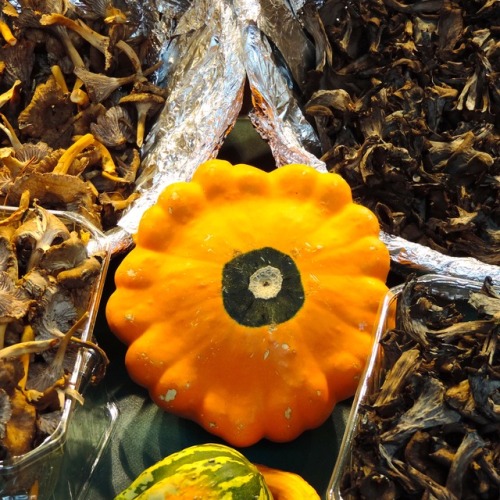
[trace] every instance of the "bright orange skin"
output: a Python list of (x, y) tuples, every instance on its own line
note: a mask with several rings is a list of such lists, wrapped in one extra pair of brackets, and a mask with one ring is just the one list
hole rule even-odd
[(321, 500), (320, 496), (312, 486), (303, 478), (299, 475), (291, 472), (273, 468), (259, 464), (255, 464), (260, 473), (262, 474), (267, 485), (273, 496), (273, 500)]
[[(191, 182), (173, 184), (166, 188), (155, 205), (144, 214), (135, 239), (136, 245), (120, 264), (115, 276), (116, 290), (109, 299), (106, 311), (109, 327), (128, 347), (125, 364), (132, 379), (149, 389), (153, 401), (168, 411), (193, 420), (234, 446), (248, 446), (264, 438), (280, 442), (292, 440), (305, 430), (317, 427), (327, 419), (336, 403), (354, 394), (373, 340), (372, 332), (380, 301), (388, 290), (385, 283), (390, 263), (388, 250), (380, 240), (378, 222), (371, 210), (353, 203), (349, 185), (337, 174), (321, 173), (305, 165), (289, 165), (268, 173), (246, 165), (233, 165), (219, 160), (212, 160), (199, 167)], [(273, 326), (251, 327), (242, 326), (230, 317), (222, 305), (222, 267), (237, 254), (269, 246), (292, 257), (301, 274), (305, 297), (303, 307), (288, 321)]]

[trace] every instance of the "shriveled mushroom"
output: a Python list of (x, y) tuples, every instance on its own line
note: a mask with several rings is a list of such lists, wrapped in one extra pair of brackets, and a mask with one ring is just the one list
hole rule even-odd
[(19, 125), (19, 129), (27, 136), (41, 140), (52, 147), (67, 146), (73, 132), (72, 127), (72, 118), (74, 111), (74, 105), (69, 98), (69, 94), (64, 92), (58, 84), (53, 76), (50, 76), (44, 84), (38, 85), (30, 103), (19, 115), (18, 119)]
[(93, 20), (102, 20), (106, 23), (121, 23), (126, 22), (127, 18), (125, 13), (118, 8), (114, 6), (112, 0), (79, 0), (76, 6), (77, 13), (86, 19)]
[(2, 162), (10, 171), (12, 178), (34, 170), (45, 171), (45, 168), (52, 153), (53, 149), (45, 143), (41, 141), (34, 143), (24, 143), (16, 149), (12, 148), (10, 155), (2, 157)]
[(101, 115), (97, 117), (97, 122), (90, 125), (90, 128), (95, 138), (107, 147), (118, 149), (134, 141), (134, 134), (133, 127), (130, 116), (125, 108), (121, 106), (113, 106), (106, 111), (105, 115)]
[(147, 117), (157, 112), (164, 103), (165, 99), (158, 95), (151, 93), (132, 93), (121, 98), (119, 102), (121, 104), (129, 103), (134, 105), (137, 113), (137, 126), (136, 143), (139, 148), (143, 146)]
[(18, 203), (23, 192), (29, 191), (32, 200), (39, 200), (39, 204), (55, 209), (73, 211), (85, 216), (89, 220), (93, 222), (97, 227), (101, 227), (101, 222), (99, 217), (99, 213), (95, 204), (96, 195), (90, 184), (77, 177), (61, 174), (32, 172), (28, 175), (23, 175), (17, 178), (9, 187), (8, 196), (10, 203)]
[(7, 395), (12, 393), (19, 383), (23, 376), (23, 368), (22, 364), (18, 358), (11, 358), (7, 359), (0, 359), (0, 391), (4, 391)]
[(89, 285), (99, 274), (101, 272), (102, 264), (101, 260), (94, 256), (86, 258), (77, 265), (69, 269), (61, 271), (57, 276), (57, 281), (63, 286), (68, 289), (73, 289), (82, 288)]
[(47, 340), (57, 338), (62, 338), (78, 318), (78, 313), (75, 307), (68, 291), (56, 283), (52, 283), (45, 291), (39, 301), (38, 315), (33, 319), (32, 324), (36, 340)]
[(36, 429), (36, 409), (28, 402), (26, 397), (22, 391), (16, 389), (10, 399), (11, 409), (11, 418), (5, 423), (5, 436), (2, 442), (2, 446), (7, 452), (8, 457), (21, 455), (29, 451), (32, 447)]
[[(92, 29), (81, 20), (76, 21), (66, 16), (59, 14), (50, 14), (48, 15), (43, 15), (40, 20), (41, 24), (46, 26), (56, 24), (62, 25), (75, 32), (103, 54), (105, 58), (105, 69), (109, 69), (113, 55), (110, 49), (111, 39), (97, 32)], [(138, 74), (142, 73), (141, 64), (137, 55), (133, 49), (123, 40), (119, 40), (114, 45), (127, 55)]]
[(18, 41), (14, 46), (0, 47), (0, 60), (4, 61), (5, 67), (2, 76), (4, 82), (8, 85), (12, 85), (18, 80), (22, 82), (24, 88), (30, 88), (30, 81), (35, 59), (35, 44), (28, 40), (23, 40)]
[(34, 211), (34, 216), (29, 219), (16, 229), (12, 239), (20, 254), (24, 255), (25, 259), (26, 270), (28, 271), (35, 267), (45, 252), (53, 245), (69, 238), (70, 232), (60, 219), (47, 210), (37, 205)]
[(32, 301), (25, 291), (17, 286), (12, 280), (11, 276), (4, 271), (0, 271), (0, 348), (3, 348), (6, 329), (8, 324), (13, 321), (24, 317), (32, 305)]
[(30, 379), (30, 385), (27, 390), (30, 400), (36, 402), (41, 409), (48, 406), (55, 395), (59, 402), (59, 408), (62, 408), (64, 404), (64, 390), (67, 384), (67, 380), (64, 371), (64, 364), (66, 351), (71, 340), (86, 323), (88, 319), (88, 313), (84, 313), (78, 320), (74, 322), (68, 330), (60, 336), (60, 341), (58, 345), (56, 354), (50, 362), (50, 366), (34, 379)]
[(92, 72), (84, 68), (75, 68), (74, 73), (81, 79), (92, 102), (99, 103), (103, 101), (107, 98), (117, 89), (125, 85), (133, 83), (137, 78), (135, 74), (123, 77), (113, 77)]
[(12, 281), (16, 281), (19, 275), (18, 268), (17, 258), (14, 246), (11, 241), (12, 236), (14, 229), (9, 226), (0, 226), (0, 271), (5, 273), (10, 277)]
[(108, 69), (111, 63), (112, 55), (109, 49), (110, 43), (109, 38), (93, 30), (84, 23), (79, 20), (76, 21), (61, 14), (53, 13), (55, 14), (44, 14), (40, 19), (41, 26), (48, 26), (56, 24), (63, 26), (75, 32), (103, 54), (105, 58), (105, 69)]
[(87, 250), (84, 242), (76, 231), (72, 231), (69, 237), (61, 242), (50, 246), (39, 260), (39, 267), (47, 271), (52, 275), (56, 275), (61, 271), (73, 268), (79, 266), (87, 257)]

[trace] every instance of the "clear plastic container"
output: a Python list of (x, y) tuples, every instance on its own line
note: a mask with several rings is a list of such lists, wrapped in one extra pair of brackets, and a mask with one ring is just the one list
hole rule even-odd
[[(386, 331), (394, 327), (396, 307), (404, 289), (404, 285), (399, 285), (389, 290), (380, 307), (379, 320), (376, 328), (374, 345), (359, 386), (354, 398), (337, 459), (330, 481), (327, 492), (327, 500), (344, 500), (342, 493), (345, 489), (343, 482), (345, 474), (350, 468), (353, 460), (352, 445), (363, 420), (362, 409), (368, 403), (370, 395), (377, 393), (384, 381), (385, 376), (391, 366), (384, 362), (384, 353), (380, 343), (381, 338)], [(437, 296), (448, 297), (455, 302), (465, 304), (469, 297), (470, 293), (480, 291), (483, 282), (437, 275), (426, 275), (415, 279), (420, 283), (425, 284), (430, 293)]]
[[(27, 453), (5, 460), (0, 460), (0, 499), (14, 499), (19, 500), (31, 498), (46, 499), (51, 498), (55, 489), (63, 463), (65, 448), (71, 422), (79, 403), (72, 398), (66, 397), (60, 420), (55, 431), (36, 447)], [(70, 230), (83, 230), (91, 235), (86, 247), (89, 256), (99, 254), (102, 262), (100, 273), (92, 283), (90, 297), (87, 307), (88, 316), (81, 331), (81, 340), (92, 340), (95, 323), (109, 262), (110, 256), (104, 234), (76, 213), (52, 211)], [(94, 350), (80, 347), (69, 379), (69, 386), (80, 392), (84, 391), (95, 374), (103, 368), (103, 358)], [(109, 430), (116, 418), (116, 408), (110, 403), (107, 407), (98, 409), (95, 415), (95, 422), (100, 421), (92, 430), (96, 437), (96, 448), (89, 450), (89, 457), (82, 457), (82, 463), (92, 462), (92, 455), (98, 454), (109, 437)], [(0, 215), (3, 219), (13, 213), (17, 208), (0, 206)], [(83, 412), (83, 407), (77, 411)]]

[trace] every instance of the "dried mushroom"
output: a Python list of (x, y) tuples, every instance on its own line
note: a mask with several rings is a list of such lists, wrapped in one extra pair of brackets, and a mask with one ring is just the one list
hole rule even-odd
[[(97, 2), (3, 2), (0, 24), (0, 68), (0, 204), (17, 205), (21, 193), (29, 189), (32, 203), (36, 199), (44, 208), (74, 211), (90, 219), (97, 227), (106, 230), (115, 225), (126, 204), (109, 204), (104, 208), (100, 202), (100, 194), (107, 194), (132, 201), (139, 165), (126, 169), (115, 167), (126, 159), (139, 157), (145, 136), (164, 100), (162, 89), (153, 84), (152, 76), (160, 66), (156, 43), (149, 39), (154, 35), (141, 28), (140, 6), (132, 5), (125, 11), (111, 0), (101, 0)], [(137, 94), (142, 85), (152, 88), (136, 107), (126, 104), (128, 94)], [(44, 158), (36, 154), (30, 159), (20, 151), (28, 147), (48, 150)], [(64, 174), (72, 179), (48, 177), (53, 173)]]
[(488, 279), (480, 291), (467, 293), (457, 290), (458, 285), (439, 286), (411, 279), (405, 285), (398, 302), (395, 328), (385, 331), (380, 342), (381, 352), (376, 374), (384, 383), (370, 392), (360, 406), (360, 415), (351, 449), (351, 459), (342, 476), (341, 492), (344, 499), (373, 498), (409, 499), (440, 498), (453, 500), (468, 499), (497, 499), (500, 495), (500, 341), (500, 297)]
[(308, 2), (302, 13), (305, 24), (322, 56), (308, 78), (308, 89), (300, 97), (306, 114), (317, 129), (328, 170), (341, 174), (351, 185), (355, 199), (375, 211), (385, 231), (425, 245), (451, 256), (471, 256), (492, 264), (500, 264), (500, 135), (498, 118), (500, 114), (500, 33), (497, 21), (500, 17), (500, 3), (486, 0), (472, 1), (425, 1), (327, 0), (322, 2)]
[(68, 397), (83, 403), (81, 395), (68, 382), (69, 376), (73, 371), (79, 348), (89, 349), (97, 353), (106, 364), (106, 355), (94, 343), (80, 338), (89, 318), (88, 310), (97, 278), (102, 271), (104, 256), (98, 253), (90, 256), (87, 246), (90, 234), (73, 223), (68, 225), (58, 216), (35, 204), (35, 208), (29, 210), (27, 203), (29, 197), (26, 193), (21, 197), (22, 206), (0, 221), (0, 460), (9, 459), (26, 453), (33, 449), (53, 431)]

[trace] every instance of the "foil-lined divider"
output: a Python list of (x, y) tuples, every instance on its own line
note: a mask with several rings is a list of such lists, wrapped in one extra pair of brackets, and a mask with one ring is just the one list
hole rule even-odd
[[(105, 233), (113, 253), (125, 251), (133, 244), (133, 235), (137, 230), (142, 213), (155, 203), (162, 190), (170, 183), (189, 180), (199, 164), (215, 156), (227, 135), (234, 125), (241, 109), (245, 79), (245, 72), (241, 56), (241, 44), (234, 11), (229, 1), (222, 0), (193, 2), (179, 19), (170, 39), (164, 41), (161, 54), (164, 85), (169, 89), (165, 105), (149, 134), (144, 145), (141, 172), (136, 181), (136, 191), (141, 195), (122, 215), (116, 227)], [(159, 10), (165, 12), (173, 9), (172, 2), (158, 2)], [(173, 2), (175, 8), (179, 2)]]
[[(305, 163), (314, 167), (319, 171), (326, 171), (325, 165), (315, 155), (320, 153), (320, 145), (314, 129), (305, 118), (293, 96), (293, 76), (300, 78), (305, 74), (305, 68), (301, 65), (301, 61), (311, 61), (311, 48), (305, 45), (306, 40), (297, 20), (284, 2), (272, 0), (267, 2), (258, 2), (251, 0), (235, 0), (235, 7), (241, 31), (244, 62), (247, 78), (250, 86), (254, 108), (249, 113), (249, 118), (263, 139), (267, 141), (278, 167), (291, 163)], [(296, 63), (296, 75), (288, 75), (275, 62), (275, 52), (270, 44), (270, 36), (278, 30), (288, 30), (302, 37), (304, 45), (297, 47), (297, 54), (292, 54)], [(285, 45), (281, 44), (282, 50), (286, 49)]]

